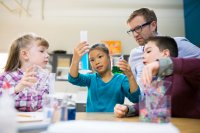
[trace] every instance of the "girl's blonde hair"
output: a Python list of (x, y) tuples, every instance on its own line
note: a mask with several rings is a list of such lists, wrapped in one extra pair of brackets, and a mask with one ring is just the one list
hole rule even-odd
[(24, 35), (15, 40), (12, 44), (10, 48), (9, 54), (8, 57), (5, 68), (5, 71), (15, 71), (19, 68), (20, 68), (22, 64), (21, 65), (20, 56), (20, 50), (24, 48), (27, 48), (33, 41), (37, 41), (38, 43), (38, 45), (43, 46), (48, 48), (49, 46), (49, 44), (45, 39), (34, 34), (28, 34)]

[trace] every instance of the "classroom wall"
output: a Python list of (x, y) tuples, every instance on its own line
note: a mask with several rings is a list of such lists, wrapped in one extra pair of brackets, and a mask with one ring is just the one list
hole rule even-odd
[[(80, 30), (88, 30), (88, 40), (91, 45), (102, 40), (121, 40), (122, 44), (122, 49), (124, 54), (129, 54), (132, 48), (136, 47), (137, 45), (133, 38), (127, 35), (126, 32), (128, 29), (126, 21), (131, 12), (136, 9), (143, 7), (147, 7), (153, 9), (156, 13), (158, 17), (158, 29), (160, 34), (174, 36), (185, 36), (184, 26), (183, 9), (183, 4), (182, 0), (159, 0), (161, 1), (153, 0), (152, 1), (146, 0), (138, 0), (132, 1), (128, 0), (116, 1), (111, 0), (109, 1), (102, 0), (103, 4), (100, 4), (101, 1), (94, 1), (99, 2), (96, 6), (94, 2), (92, 6), (81, 7), (81, 4), (78, 5), (82, 8), (76, 8), (74, 9), (69, 7), (68, 6), (69, 10), (65, 9), (63, 5), (62, 10), (56, 11), (48, 10), (53, 4), (51, 0), (45, 0), (46, 3), (44, 13), (44, 21), (39, 13), (39, 7), (34, 13), (33, 8), (29, 13), (33, 12), (32, 17), (28, 17), (23, 13), (19, 14), (10, 12), (1, 6), (0, 7), (0, 52), (8, 52), (9, 47), (12, 41), (18, 36), (23, 33), (28, 32), (34, 32), (44, 37), (49, 41), (50, 45), (49, 51), (51, 51), (59, 49), (66, 50), (70, 53), (72, 53), (74, 47), (79, 41), (79, 34)], [(88, 0), (84, 1), (79, 0), (78, 2), (85, 2), (85, 4), (93, 2)], [(51, 1), (51, 5), (48, 9), (48, 5)], [(62, 5), (67, 2), (70, 3), (70, 1), (65, 1)], [(63, 0), (58, 0), (58, 2), (63, 2)]]

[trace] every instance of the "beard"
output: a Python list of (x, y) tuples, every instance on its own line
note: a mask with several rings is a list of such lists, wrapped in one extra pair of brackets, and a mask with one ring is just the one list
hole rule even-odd
[(139, 46), (144, 46), (147, 42), (147, 40), (145, 40), (141, 42), (138, 42)]

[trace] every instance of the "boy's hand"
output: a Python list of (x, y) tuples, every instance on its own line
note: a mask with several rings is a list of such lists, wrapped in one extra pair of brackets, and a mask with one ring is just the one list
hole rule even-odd
[(120, 118), (125, 116), (128, 112), (128, 107), (124, 105), (118, 104), (116, 104), (114, 108), (114, 113), (116, 117)]
[(151, 63), (144, 66), (142, 73), (142, 81), (145, 86), (150, 84), (154, 75), (156, 75), (158, 73), (159, 69), (160, 65), (159, 67), (159, 62), (157, 61), (155, 61)]
[(73, 57), (74, 55), (73, 59), (79, 62), (82, 56), (89, 51), (89, 43), (88, 45), (86, 41), (83, 42), (79, 43), (77, 47), (74, 49), (74, 52)]
[(23, 77), (20, 81), (18, 85), (16, 85), (15, 89), (15, 93), (17, 93), (21, 91), (26, 87), (30, 87), (35, 84), (37, 80), (36, 73), (34, 70), (34, 66), (32, 66), (28, 68), (27, 69), (25, 72)]

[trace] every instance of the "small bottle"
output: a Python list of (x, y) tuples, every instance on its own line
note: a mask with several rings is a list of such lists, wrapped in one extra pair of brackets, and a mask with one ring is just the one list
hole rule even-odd
[(43, 97), (43, 108), (44, 120), (48, 122), (50, 122), (52, 120), (53, 116), (54, 109), (53, 104), (54, 104), (53, 101), (54, 103), (53, 99), (54, 100), (52, 96), (48, 94), (49, 95), (45, 94)]
[(16, 111), (14, 107), (14, 100), (9, 94), (11, 89), (13, 89), (13, 87), (11, 87), (11, 86), (8, 82), (4, 82), (2, 88), (2, 96), (0, 98), (0, 132), (3, 133), (17, 133), (17, 128), (16, 115)]
[(76, 116), (76, 102), (72, 99), (72, 95), (69, 95), (68, 98), (67, 106), (68, 110), (68, 120), (75, 120)]
[(68, 101), (68, 96), (65, 96), (62, 101), (60, 109), (60, 121), (67, 121), (68, 119), (68, 109), (67, 105)]

